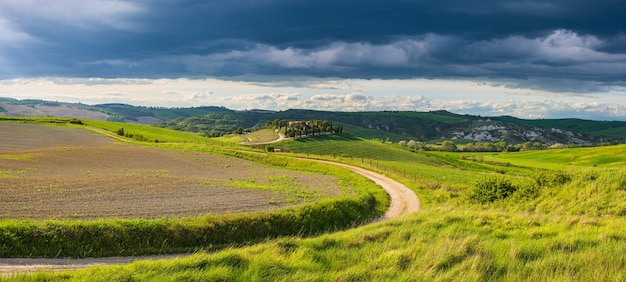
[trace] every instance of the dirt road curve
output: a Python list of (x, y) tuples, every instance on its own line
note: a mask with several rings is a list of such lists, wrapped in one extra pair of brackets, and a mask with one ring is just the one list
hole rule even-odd
[(316, 160), (316, 161), (335, 165), (347, 168), (368, 178), (386, 190), (386, 192), (390, 195), (391, 199), (390, 207), (379, 221), (389, 219), (407, 214), (421, 210), (421, 205), (419, 200), (414, 192), (404, 185), (384, 175), (358, 167), (344, 164), (326, 161)]
[[(33, 272), (39, 269), (51, 270), (74, 269), (78, 269), (94, 265), (106, 265), (128, 263), (137, 260), (143, 260), (166, 259), (186, 256), (187, 254), (179, 254), (177, 255), (143, 256), (135, 257), (84, 258), (82, 259), (32, 259), (26, 258), (4, 259), (0, 259), (0, 276), (6, 276), (14, 273)], [(327, 163), (347, 168), (356, 172), (370, 179), (385, 189), (391, 198), (390, 206), (387, 212), (378, 221), (385, 220), (415, 212), (420, 210), (421, 206), (420, 202), (415, 193), (404, 185), (392, 179), (381, 174), (357, 167), (349, 165), (325, 161), (316, 160), (319, 162)]]

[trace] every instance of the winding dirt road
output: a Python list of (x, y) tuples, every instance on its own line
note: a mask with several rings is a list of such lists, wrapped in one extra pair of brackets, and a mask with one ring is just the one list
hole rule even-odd
[(402, 184), (382, 174), (378, 173), (362, 168), (350, 165), (328, 161), (314, 160), (315, 161), (335, 165), (349, 169), (370, 179), (383, 188), (390, 196), (391, 200), (390, 205), (387, 211), (378, 221), (390, 219), (421, 210), (421, 204), (414, 191)]
[[(129, 263), (138, 260), (144, 260), (167, 259), (187, 256), (188, 254), (176, 254), (174, 255), (142, 256), (130, 257), (85, 258), (77, 259), (55, 258), (50, 259), (42, 258), (16, 258), (0, 259), (0, 276), (7, 276), (16, 273), (33, 272), (37, 270), (55, 270), (78, 269), (94, 265), (105, 265)], [(378, 221), (382, 221), (401, 216), (421, 210), (421, 204), (415, 193), (410, 189), (404, 185), (384, 175), (355, 166), (327, 161), (317, 160), (311, 160), (339, 166), (349, 169), (370, 179), (385, 189), (390, 196), (391, 200), (389, 209)]]

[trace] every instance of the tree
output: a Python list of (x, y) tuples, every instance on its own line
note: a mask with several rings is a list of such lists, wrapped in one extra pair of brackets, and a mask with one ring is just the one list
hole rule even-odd
[(530, 141), (528, 141), (524, 143), (521, 146), (521, 150), (531, 150), (533, 146), (533, 143)]
[(501, 178), (492, 178), (479, 181), (475, 184), (475, 187), (470, 195), (470, 199), (480, 203), (488, 203), (493, 202), (497, 200), (501, 200), (506, 198), (513, 194), (518, 188), (509, 180)]
[(411, 140), (407, 143), (407, 147), (413, 149), (417, 149), (416, 142), (417, 141)]
[(472, 143), (467, 143), (464, 148), (464, 151), (471, 152), (475, 152), (476, 150), (476, 148), (474, 144)]
[(442, 145), (441, 150), (444, 151), (457, 151), (457, 147), (455, 143), (453, 141), (447, 140), (445, 141), (443, 141), (441, 147)]
[(494, 148), (499, 151), (504, 152), (508, 151), (509, 144), (505, 141), (501, 141), (497, 142), (493, 145), (497, 148)]
[(417, 150), (428, 150), (429, 148), (425, 142), (417, 141), (419, 142), (416, 142), (415, 146)]

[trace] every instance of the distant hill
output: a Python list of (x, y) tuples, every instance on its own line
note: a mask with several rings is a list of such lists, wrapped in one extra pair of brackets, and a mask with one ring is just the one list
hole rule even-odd
[[(349, 133), (366, 138), (390, 139), (391, 141), (408, 140), (412, 139), (426, 141), (449, 139), (463, 141), (486, 141), (493, 142), (504, 141), (516, 144), (527, 142), (540, 142), (546, 144), (567, 144), (590, 145), (605, 142), (621, 142), (626, 139), (626, 122), (610, 122), (610, 127), (603, 122), (585, 121), (586, 127), (557, 127), (559, 119), (548, 122), (544, 120), (525, 120), (506, 117), (485, 117), (466, 115), (460, 115), (444, 111), (423, 112), (397, 111), (365, 112), (335, 112), (291, 109), (284, 111), (228, 111), (187, 118), (174, 119), (156, 124), (158, 126), (212, 135), (218, 132), (230, 133), (240, 127), (256, 130), (265, 127), (265, 122), (278, 119), (289, 120), (327, 120), (344, 125), (344, 129)], [(594, 131), (593, 124), (598, 124), (598, 129)]]
[(617, 121), (598, 121), (578, 119), (571, 118), (567, 119), (541, 119), (529, 120), (506, 116), (501, 117), (496, 117), (491, 119), (512, 123), (545, 128), (558, 128), (572, 131), (582, 133), (600, 136), (604, 136), (613, 137), (621, 139), (626, 139), (626, 129), (625, 122)]
[(135, 106), (124, 104), (99, 104), (92, 107), (94, 108), (108, 113), (112, 116), (107, 120), (112, 121), (133, 122), (145, 124), (152, 124), (158, 122), (179, 118), (184, 118), (212, 113), (228, 111), (225, 107), (205, 106), (201, 107), (179, 108), (149, 107), (141, 106)]
[(107, 113), (87, 105), (78, 103), (68, 103), (29, 99), (27, 100), (20, 100), (9, 98), (4, 98), (0, 97), (0, 115), (9, 116), (49, 116), (90, 119), (95, 120), (105, 120), (110, 118), (110, 114)]
[(19, 100), (11, 98), (4, 98), (0, 97), (0, 115), (13, 116), (45, 116), (72, 117), (99, 120), (117, 121), (131, 123), (152, 124), (158, 122), (179, 118), (191, 117), (211, 113), (228, 111), (225, 107), (206, 106), (200, 107), (178, 108), (148, 107), (114, 103), (109, 104), (87, 105), (79, 103), (70, 103), (33, 99)]
[(293, 109), (282, 111), (257, 110), (237, 111), (221, 107), (208, 106), (184, 108), (168, 108), (137, 106), (122, 104), (102, 104), (93, 106), (77, 103), (68, 103), (37, 100), (19, 100), (8, 98), (0, 98), (0, 115), (33, 116), (54, 116), (129, 122), (134, 123), (152, 124), (156, 126), (198, 133), (208, 136), (214, 136), (235, 131), (240, 128), (255, 130), (264, 128), (267, 121), (280, 119), (288, 121), (307, 120), (327, 120), (343, 125), (344, 130), (351, 134), (370, 139), (388, 139), (395, 142), (402, 140), (433, 141), (437, 140), (480, 141), (498, 142), (503, 141), (515, 144), (531, 142), (589, 145), (605, 142), (617, 143), (626, 141), (626, 122), (614, 121), (596, 121), (576, 119), (547, 119), (527, 120), (508, 116), (494, 117), (486, 117), (456, 114), (445, 111), (419, 112), (409, 111), (347, 112), (339, 112)]

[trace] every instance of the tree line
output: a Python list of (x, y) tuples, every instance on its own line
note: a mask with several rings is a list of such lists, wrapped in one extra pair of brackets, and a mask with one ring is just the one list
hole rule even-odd
[(555, 149), (569, 148), (571, 146), (559, 143), (548, 145), (541, 142), (533, 142), (529, 141), (519, 144), (511, 144), (505, 141), (493, 142), (482, 142), (468, 143), (460, 148), (451, 140), (447, 140), (433, 144), (413, 140), (407, 141), (398, 141), (398, 145), (417, 150), (431, 151), (464, 152), (512, 152), (532, 150)]
[(331, 121), (325, 120), (296, 121), (287, 121), (280, 119), (275, 120), (266, 122), (266, 128), (273, 129), (277, 130), (284, 134), (285, 137), (297, 138), (312, 135), (343, 133), (343, 125), (334, 125)]

